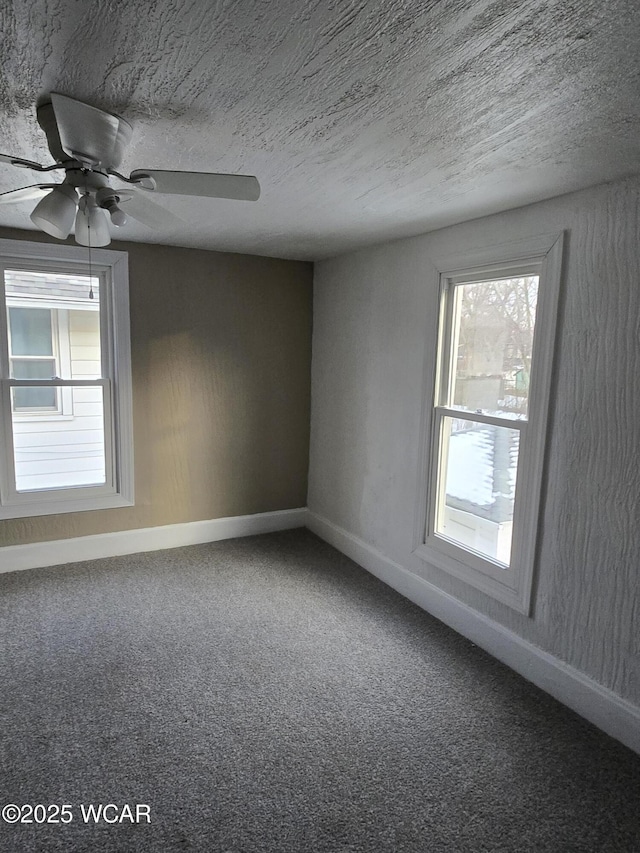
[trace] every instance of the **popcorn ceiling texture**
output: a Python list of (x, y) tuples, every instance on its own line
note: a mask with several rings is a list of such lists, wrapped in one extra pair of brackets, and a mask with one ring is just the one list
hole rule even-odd
[[(184, 225), (164, 234), (131, 224), (123, 238), (188, 246), (314, 260), (386, 239), (414, 234), (638, 172), (640, 165), (640, 51), (640, 18), (635, 0), (565, 2), (561, 0), (455, 0), (411, 2), (404, 0), (283, 0), (279, 3), (190, 0), (135, 4), (108, 0), (78, 3), (67, 0), (0, 2), (0, 54), (4, 78), (0, 93), (0, 128), (5, 152), (45, 160), (48, 154), (34, 115), (35, 100), (54, 90), (120, 113), (134, 122), (134, 139), (122, 166), (256, 173), (263, 186), (258, 204), (165, 197), (168, 207), (186, 220)], [(0, 225), (31, 228), (29, 203), (0, 207)], [(2, 165), (0, 191), (28, 184), (30, 173)]]

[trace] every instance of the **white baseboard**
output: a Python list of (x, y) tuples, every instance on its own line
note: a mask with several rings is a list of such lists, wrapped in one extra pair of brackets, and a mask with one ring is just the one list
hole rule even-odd
[(306, 508), (299, 508), (248, 515), (121, 531), (46, 542), (0, 547), (0, 572), (8, 572), (121, 555), (172, 548), (301, 527), (305, 526)]
[(640, 754), (640, 709), (561, 660), (526, 641), (516, 634), (471, 608), (387, 557), (364, 541), (315, 513), (308, 511), (306, 525), (310, 530), (407, 598), (473, 642), (608, 734)]

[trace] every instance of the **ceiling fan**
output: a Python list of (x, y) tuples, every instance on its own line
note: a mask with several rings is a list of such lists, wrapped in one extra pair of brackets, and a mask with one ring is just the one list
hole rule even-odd
[[(96, 247), (109, 245), (111, 238), (109, 223), (119, 228), (125, 225), (129, 216), (153, 229), (174, 225), (178, 219), (148, 198), (152, 194), (171, 194), (252, 201), (259, 199), (260, 187), (256, 176), (147, 169), (135, 169), (128, 177), (117, 171), (132, 134), (132, 126), (123, 118), (61, 94), (52, 93), (49, 101), (37, 107), (37, 120), (46, 135), (49, 149), (55, 162), (47, 166), (23, 158), (0, 154), (0, 161), (38, 172), (64, 170), (65, 176), (61, 183), (39, 183), (0, 194), (0, 203), (39, 200), (30, 217), (36, 226), (53, 237), (64, 239), (74, 230), (75, 240), (80, 245)], [(112, 178), (118, 180), (124, 187), (111, 185)]]

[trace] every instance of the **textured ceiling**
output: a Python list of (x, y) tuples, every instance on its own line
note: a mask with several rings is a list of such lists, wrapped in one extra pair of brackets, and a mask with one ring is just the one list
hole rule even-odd
[[(394, 237), (410, 235), (640, 171), (640, 5), (637, 0), (257, 0), (100, 0), (0, 0), (0, 55), (3, 79), (0, 91), (1, 151), (47, 162), (45, 140), (35, 120), (35, 101), (53, 90), (121, 114), (134, 124), (134, 134), (122, 168), (173, 168), (257, 174), (263, 194), (257, 203), (156, 196), (186, 224), (164, 234), (132, 223), (119, 232), (124, 239), (305, 259), (318, 259)], [(0, 207), (0, 225), (30, 228), (31, 202)], [(0, 192), (31, 183), (31, 173), (0, 166)]]

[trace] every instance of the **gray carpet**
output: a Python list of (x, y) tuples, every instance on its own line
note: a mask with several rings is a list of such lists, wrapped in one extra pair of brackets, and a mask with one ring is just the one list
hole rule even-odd
[[(3, 803), (71, 804), (72, 823), (0, 825), (0, 851), (206, 851), (210, 853), (381, 853), (385, 851), (482, 853), (640, 851), (640, 758), (600, 732), (388, 588), (308, 532), (296, 531), (0, 576)], [(152, 823), (84, 824), (79, 804), (149, 804)]]

